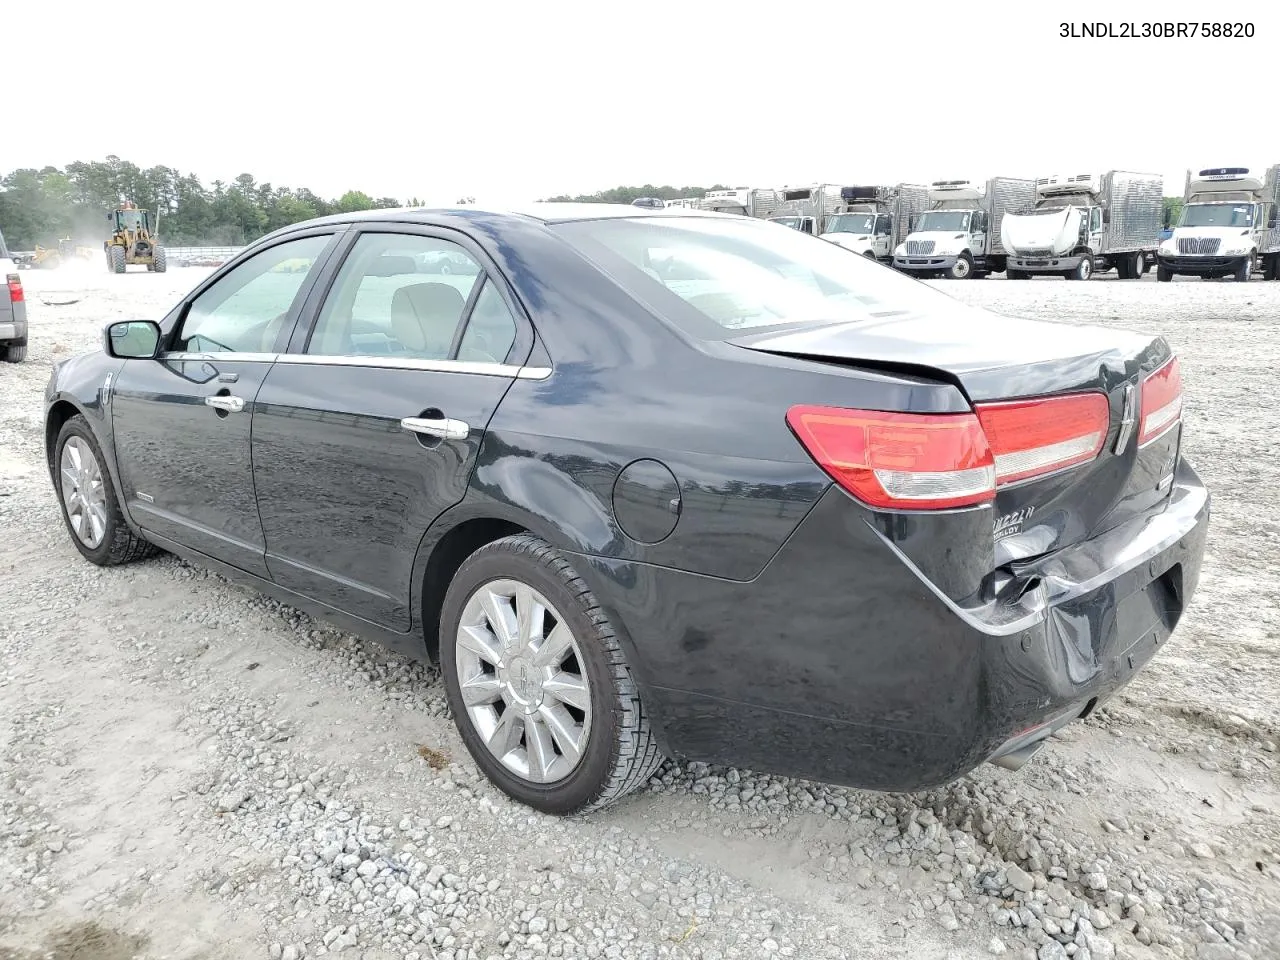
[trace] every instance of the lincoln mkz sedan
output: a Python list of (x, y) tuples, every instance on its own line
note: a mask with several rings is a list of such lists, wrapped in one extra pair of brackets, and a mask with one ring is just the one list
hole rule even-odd
[(644, 783), (667, 755), (896, 793), (945, 784), (989, 761), (1016, 769), (1060, 726), (1090, 713), (1132, 677), (1170, 637), (1199, 581), (1210, 496), (1182, 452), (1180, 364), (1164, 339), (1117, 330), (1015, 319), (970, 308), (925, 284), (823, 241), (749, 217), (630, 206), (534, 204), (524, 211), (376, 211), (310, 221), (268, 235), (204, 280), (163, 319), (111, 323), (99, 351), (57, 364), (47, 389), (47, 463), (73, 544), (89, 562), (110, 566), (168, 550), (400, 650), (437, 661), (461, 738), (483, 772), (512, 798), (560, 815), (598, 808)]

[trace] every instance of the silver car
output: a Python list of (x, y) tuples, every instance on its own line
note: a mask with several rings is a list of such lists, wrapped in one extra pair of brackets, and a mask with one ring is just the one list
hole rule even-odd
[(0, 233), (0, 360), (13, 363), (26, 359), (28, 332), (25, 297), (17, 266), (10, 256), (2, 233)]

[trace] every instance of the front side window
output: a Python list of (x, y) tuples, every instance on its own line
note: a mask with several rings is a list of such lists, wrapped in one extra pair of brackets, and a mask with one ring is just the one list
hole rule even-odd
[(624, 218), (558, 224), (555, 228), (568, 242), (640, 299), (658, 308), (668, 319), (705, 338), (722, 339), (741, 329), (828, 322), (865, 322), (877, 317), (924, 311), (964, 311), (963, 307), (948, 295), (833, 244), (752, 219), (686, 218), (652, 221)]
[(331, 240), (330, 234), (295, 240), (273, 246), (239, 264), (204, 291), (191, 303), (174, 344), (174, 350), (205, 353), (216, 352), (260, 353), (271, 352), (310, 271)]
[(320, 312), (306, 350), (311, 354), (330, 356), (399, 356), (408, 359), (441, 360), (451, 357), (454, 340), (474, 288), (484, 280), (481, 265), (458, 244), (440, 238), (392, 233), (367, 233), (360, 236), (347, 257)]

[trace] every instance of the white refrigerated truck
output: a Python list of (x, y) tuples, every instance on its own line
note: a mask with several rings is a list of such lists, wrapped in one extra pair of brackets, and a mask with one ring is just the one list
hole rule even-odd
[(1082, 281), (1114, 267), (1120, 279), (1139, 279), (1149, 268), (1149, 255), (1157, 251), (1163, 215), (1163, 179), (1161, 175), (1114, 170), (1101, 174), (1045, 177), (1037, 180), (1035, 206), (1027, 211), (1006, 213), (1000, 230), (1007, 257), (1006, 277), (1012, 280), (1038, 275), (1055, 275)]
[(1161, 243), (1157, 265), (1157, 281), (1167, 282), (1177, 275), (1199, 276), (1206, 279), (1231, 276), (1238, 281), (1248, 281), (1259, 267), (1267, 280), (1280, 279), (1280, 227), (1277, 223), (1277, 211), (1280, 206), (1280, 167), (1279, 163), (1260, 173), (1244, 167), (1203, 168), (1194, 175), (1188, 170), (1182, 212), (1170, 238)]
[(1029, 208), (1035, 201), (1035, 180), (997, 177), (981, 185), (962, 180), (935, 181), (929, 188), (930, 209), (916, 217), (906, 238), (894, 251), (893, 264), (896, 269), (918, 275), (945, 275), (957, 280), (1004, 272), (1006, 268), (1006, 251), (1001, 241), (1000, 227), (1007, 212)]
[(779, 200), (779, 192), (771, 188), (754, 188), (744, 187), (739, 188), (708, 191), (699, 202), (699, 207), (704, 210), (729, 213), (758, 218), (767, 218), (776, 210)]
[(818, 236), (856, 253), (886, 263), (891, 263), (893, 250), (907, 234), (911, 217), (928, 206), (928, 190), (923, 185), (899, 184), (891, 186), (847, 186), (821, 185), (805, 188), (783, 188), (781, 205), (769, 219)]

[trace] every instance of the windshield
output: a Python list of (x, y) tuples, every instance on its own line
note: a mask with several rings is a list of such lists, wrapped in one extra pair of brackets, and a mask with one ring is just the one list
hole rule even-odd
[(968, 232), (971, 213), (967, 211), (931, 211), (922, 214), (915, 228), (916, 232)]
[(606, 219), (559, 224), (554, 229), (637, 298), (678, 325), (708, 339), (723, 339), (735, 330), (786, 325), (864, 321), (877, 317), (916, 311), (964, 310), (952, 297), (829, 242), (748, 219), (664, 218), (661, 222), (647, 219)]
[(121, 229), (135, 230), (140, 227), (142, 220), (141, 213), (136, 210), (118, 211), (118, 216)]
[(842, 214), (831, 217), (828, 221), (826, 232), (831, 233), (843, 232), (857, 234), (872, 234), (874, 225), (875, 214), (858, 213), (856, 214)]
[(1253, 206), (1246, 204), (1220, 203), (1198, 203), (1185, 206), (1178, 225), (1188, 227), (1251, 227), (1254, 222)]

